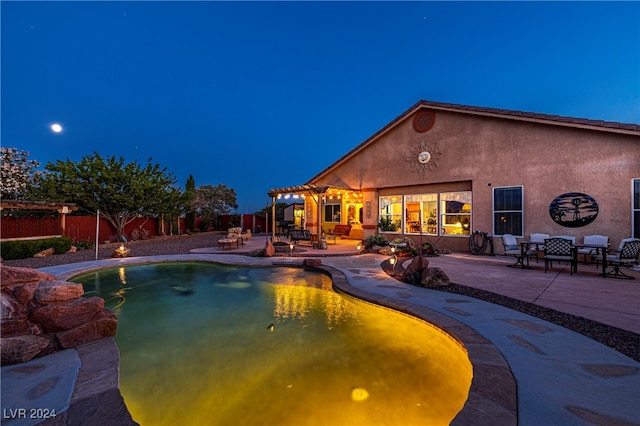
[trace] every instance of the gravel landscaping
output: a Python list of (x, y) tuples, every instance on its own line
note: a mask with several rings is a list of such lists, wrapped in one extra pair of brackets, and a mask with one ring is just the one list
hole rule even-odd
[[(588, 319), (556, 311), (533, 304), (519, 301), (507, 297), (470, 287), (452, 283), (449, 286), (433, 289), (472, 297), (503, 306), (540, 318), (574, 331), (610, 347), (623, 354), (635, 360), (640, 362), (640, 335), (596, 322)], [(148, 256), (178, 254), (189, 254), (191, 249), (210, 247), (214, 247), (217, 240), (222, 235), (217, 233), (207, 233), (191, 235), (171, 236), (138, 241), (128, 242), (127, 247), (131, 249), (135, 256)], [(55, 255), (47, 257), (3, 261), (3, 265), (36, 268), (42, 268), (64, 264), (95, 260), (95, 249), (89, 249), (70, 253)], [(118, 244), (100, 245), (98, 252), (98, 259), (104, 259), (109, 258)], [(399, 272), (397, 266), (392, 275), (397, 277)], [(386, 269), (383, 262), (382, 267)]]

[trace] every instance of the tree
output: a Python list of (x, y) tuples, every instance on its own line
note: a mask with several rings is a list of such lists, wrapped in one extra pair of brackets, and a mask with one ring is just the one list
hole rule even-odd
[(170, 201), (166, 195), (176, 181), (175, 177), (157, 164), (151, 164), (151, 157), (144, 168), (135, 161), (127, 164), (121, 156), (118, 160), (113, 156), (105, 160), (97, 152), (76, 163), (68, 160), (49, 163), (45, 166), (47, 172), (37, 182), (37, 194), (40, 199), (51, 201), (72, 202), (87, 210), (99, 212), (115, 227), (119, 241), (123, 236), (124, 227), (140, 215), (157, 214), (166, 210), (165, 202)]
[(196, 189), (195, 188), (195, 181), (192, 175), (190, 175), (185, 185), (186, 193), (189, 197), (189, 208), (187, 208), (186, 217), (186, 224), (187, 230), (193, 232), (195, 229), (195, 212), (191, 206), (192, 202), (195, 198)]
[[(174, 218), (179, 218), (186, 210), (190, 208), (191, 201), (193, 197), (187, 192), (182, 192), (179, 188), (171, 187), (161, 191), (158, 195), (158, 199), (160, 202), (155, 213), (159, 214), (161, 218), (161, 234), (165, 236), (166, 232), (164, 226), (164, 219), (168, 218), (171, 225)], [(169, 232), (172, 234), (173, 228), (171, 227)], [(179, 226), (179, 220), (175, 221)]]
[[(282, 202), (276, 202), (275, 205), (275, 220), (283, 220), (284, 218), (284, 213), (285, 209), (289, 206), (289, 204)], [(267, 214), (271, 216), (272, 214), (272, 206), (267, 206), (258, 211), (261, 215), (265, 215)]]
[(7, 199), (23, 199), (28, 191), (29, 188), (33, 183), (41, 175), (41, 171), (36, 170), (41, 166), (39, 162), (29, 159), (29, 152), (24, 151), (20, 151), (16, 148), (8, 148), (2, 147), (0, 150), (1, 163), (0, 172), (0, 197)]
[(237, 198), (235, 191), (223, 184), (219, 184), (215, 186), (209, 185), (205, 185), (201, 186), (196, 189), (195, 198), (192, 206), (206, 224), (213, 222), (215, 223), (220, 215), (229, 214), (232, 210), (238, 209)]

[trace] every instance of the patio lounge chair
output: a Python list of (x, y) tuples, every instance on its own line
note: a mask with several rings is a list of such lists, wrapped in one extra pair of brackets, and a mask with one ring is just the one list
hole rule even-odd
[(243, 240), (241, 236), (242, 228), (238, 227), (236, 228), (230, 228), (226, 238), (222, 238), (217, 241), (220, 248), (224, 249), (228, 247), (230, 248), (234, 246), (238, 247), (243, 244)]
[[(639, 264), (640, 246), (640, 239), (632, 238), (628, 238), (621, 241), (617, 254), (613, 255), (607, 255), (607, 264), (613, 267), (611, 270), (606, 272), (606, 276), (609, 277), (627, 279), (634, 279), (636, 278), (625, 274), (619, 269), (622, 267), (634, 266)], [(602, 256), (595, 256), (596, 260), (602, 260)]]
[(573, 273), (575, 266), (573, 255), (573, 244), (572, 240), (565, 237), (553, 237), (545, 240), (544, 258), (545, 262), (545, 273), (552, 267), (552, 263), (554, 260), (559, 261), (565, 261), (570, 263), (570, 273)]

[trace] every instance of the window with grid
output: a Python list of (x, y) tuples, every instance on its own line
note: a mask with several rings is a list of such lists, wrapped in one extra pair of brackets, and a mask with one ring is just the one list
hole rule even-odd
[(498, 236), (506, 234), (511, 234), (518, 237), (523, 237), (523, 186), (515, 186), (513, 187), (497, 187), (493, 189), (493, 234)]

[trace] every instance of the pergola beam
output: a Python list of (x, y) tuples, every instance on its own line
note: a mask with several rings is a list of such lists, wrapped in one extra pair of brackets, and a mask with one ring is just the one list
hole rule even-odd
[(38, 210), (55, 211), (67, 213), (78, 210), (76, 203), (61, 203), (38, 201), (7, 200), (2, 200), (0, 203), (0, 210), (6, 209), (23, 210)]
[(2, 200), (0, 203), (0, 211), (5, 209), (20, 210), (57, 211), (60, 215), (60, 227), (63, 235), (65, 235), (66, 227), (66, 214), (70, 213), (79, 209), (79, 207), (74, 203), (62, 203), (38, 201), (8, 200)]

